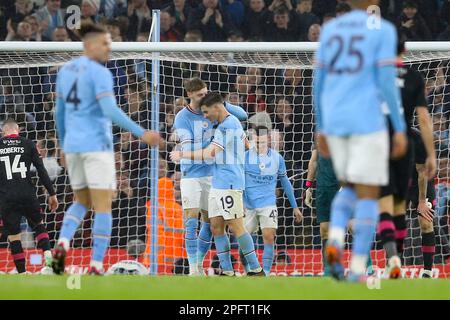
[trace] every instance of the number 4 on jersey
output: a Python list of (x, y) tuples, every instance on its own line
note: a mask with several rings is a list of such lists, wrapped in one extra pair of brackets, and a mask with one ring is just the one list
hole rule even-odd
[(77, 81), (75, 81), (72, 86), (66, 98), (66, 102), (74, 105), (74, 109), (77, 110), (78, 110), (78, 106), (81, 102), (82, 101), (78, 98), (77, 91)]

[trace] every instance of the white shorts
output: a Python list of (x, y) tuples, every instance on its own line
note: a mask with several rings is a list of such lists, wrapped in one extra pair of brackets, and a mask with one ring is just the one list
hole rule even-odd
[(262, 229), (270, 228), (271, 229), (278, 229), (278, 212), (276, 206), (268, 206), (268, 207), (252, 209), (247, 209), (245, 213), (245, 218), (244, 220), (246, 229), (250, 233), (254, 233), (258, 231), (258, 226)]
[(225, 220), (231, 220), (241, 218), (244, 216), (243, 198), (243, 190), (223, 189), (217, 189), (211, 188), (209, 199), (209, 203), (208, 214), (209, 218), (212, 218), (221, 216)]
[(339, 181), (358, 184), (377, 186), (387, 185), (389, 177), (389, 138), (386, 130), (374, 133), (362, 135), (354, 135), (345, 137), (341, 136), (327, 136), (327, 140), (335, 172)]
[(68, 173), (73, 191), (74, 190), (80, 190), (85, 188), (105, 190), (116, 190), (116, 174), (114, 152), (87, 152), (85, 153), (69, 153), (65, 155), (67, 164)]
[(208, 203), (209, 195), (211, 187), (212, 177), (208, 176), (209, 177), (193, 178), (182, 178), (180, 183), (180, 187), (182, 199), (182, 206), (184, 210), (189, 209), (200, 209), (206, 211), (208, 210)]

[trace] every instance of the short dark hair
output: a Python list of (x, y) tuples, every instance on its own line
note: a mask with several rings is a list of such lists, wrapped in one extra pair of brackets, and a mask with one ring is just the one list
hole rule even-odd
[(258, 126), (254, 129), (257, 137), (268, 135), (269, 129), (265, 126)]
[(80, 28), (77, 32), (78, 36), (83, 40), (87, 38), (89, 36), (93, 34), (103, 34), (107, 33), (107, 30), (102, 26), (95, 24), (91, 22), (83, 22)]
[(280, 15), (289, 14), (289, 9), (285, 6), (283, 5), (281, 6), (275, 10), (274, 15)]
[(418, 7), (416, 2), (415, 1), (407, 0), (403, 2), (403, 8), (415, 8), (417, 9)]
[(347, 3), (343, 2), (344, 3), (338, 3), (336, 6), (336, 10), (335, 8), (336, 13), (346, 13), (351, 11), (352, 10), (351, 6)]
[(210, 92), (205, 95), (200, 102), (200, 106), (204, 106), (209, 107), (214, 106), (212, 105), (220, 103), (223, 104), (224, 102), (224, 101), (220, 93), (218, 92)]
[(202, 89), (206, 87), (206, 83), (204, 81), (197, 77), (186, 80), (184, 83), (184, 87), (187, 93), (188, 92), (194, 92)]

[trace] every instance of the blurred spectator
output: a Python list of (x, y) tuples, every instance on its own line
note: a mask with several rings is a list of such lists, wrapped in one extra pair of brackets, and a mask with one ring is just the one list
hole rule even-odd
[(25, 17), (33, 13), (33, 5), (31, 1), (32, 0), (16, 0), (15, 3), (14, 9), (10, 10), (7, 11), (6, 14), (13, 24), (17, 24), (22, 21), (23, 21)]
[(68, 42), (72, 41), (71, 40), (65, 27), (58, 27), (53, 31), (52, 41)]
[(52, 182), (54, 182), (62, 172), (63, 170), (58, 161), (56, 153), (57, 150), (55, 140), (49, 139), (42, 139), (44, 140), (39, 140), (38, 145), (39, 150), (45, 167), (47, 171)]
[(23, 21), (29, 23), (31, 27), (32, 34), (31, 39), (35, 41), (40, 41), (49, 40), (42, 37), (42, 30), (41, 26), (38, 22), (37, 18), (35, 16), (31, 15), (26, 17), (25, 17)]
[[(112, 41), (114, 42), (118, 42), (123, 41), (122, 34), (121, 36), (120, 22), (116, 19), (112, 20), (108, 20), (105, 24), (106, 28), (111, 35)], [(137, 38), (137, 41), (140, 41), (139, 36), (143, 33), (140, 33)], [(146, 42), (148, 38), (148, 36), (147, 36), (144, 41)]]
[(162, 11), (160, 14), (160, 32), (161, 30), (160, 41), (163, 42), (175, 42), (180, 41), (183, 39), (183, 35), (177, 30), (173, 27), (174, 21), (174, 20), (167, 11)]
[(191, 31), (187, 31), (184, 38), (184, 42), (202, 42), (203, 40), (203, 36), (201, 31), (199, 30), (189, 30)]
[(231, 22), (234, 26), (235, 27), (239, 29), (241, 28), (244, 21), (245, 11), (245, 7), (241, 0), (220, 0), (221, 6), (223, 9), (223, 11), (227, 13), (230, 18)]
[(243, 34), (238, 30), (234, 30), (233, 32), (232, 30), (228, 37), (227, 41), (230, 42), (242, 42), (244, 41)]
[(6, 41), (33, 41), (32, 37), (33, 35), (32, 28), (30, 24), (28, 22), (24, 21), (20, 22), (17, 26), (17, 30), (14, 30), (14, 27), (13, 27), (11, 22), (9, 20), (8, 25), (8, 34), (5, 40)]
[(309, 27), (307, 35), (304, 41), (312, 42), (316, 42), (319, 41), (321, 26), (318, 24), (314, 24)]
[(424, 41), (431, 40), (432, 37), (429, 29), (421, 15), (418, 12), (417, 8), (417, 4), (413, 1), (405, 1), (403, 8), (403, 12), (397, 21), (397, 25), (399, 29), (401, 34), (405, 39), (407, 41)]
[(187, 20), (189, 16), (192, 9), (190, 5), (185, 1), (187, 0), (173, 0), (173, 2), (165, 10), (170, 13), (171, 16), (175, 18), (174, 28), (175, 28), (180, 32), (184, 34), (186, 32), (186, 28)]
[(127, 15), (127, 0), (101, 0), (100, 4), (100, 8), (99, 10), (101, 15), (109, 19), (115, 18), (115, 17), (123, 15), (123, 16)]
[(206, 42), (222, 41), (226, 41), (228, 36), (234, 27), (227, 13), (222, 10), (219, 5), (219, 0), (202, 0), (202, 3), (196, 8), (191, 11), (188, 19), (187, 30), (200, 30), (202, 34), (202, 40)]
[(243, 26), (244, 36), (247, 39), (253, 41), (261, 41), (263, 37), (265, 29), (270, 22), (271, 14), (265, 7), (265, 3), (264, 0), (250, 0), (249, 5), (246, 12)]
[(298, 0), (296, 11), (296, 18), (298, 26), (298, 32), (301, 37), (306, 37), (308, 31), (310, 26), (320, 22), (319, 18), (314, 14), (312, 12), (312, 6), (313, 0)]
[(293, 11), (293, 7), (291, 1), (292, 0), (273, 0), (269, 7), (268, 6), (268, 10), (275, 13), (278, 9), (284, 8), (288, 10), (288, 12), (289, 12)]
[(89, 21), (93, 23), (98, 23), (100, 18), (98, 14), (100, 7), (100, 0), (82, 0), (80, 10), (81, 8), (81, 22), (85, 22)]
[(137, 35), (141, 32), (146, 32), (150, 31), (151, 25), (151, 12), (145, 0), (130, 0), (128, 4), (128, 12), (127, 10), (129, 22), (127, 38), (130, 41), (136, 41)]
[(342, 2), (337, 4), (335, 12), (336, 12), (336, 17), (338, 17), (347, 13), (351, 11), (352, 10), (351, 6), (347, 3), (346, 2)]
[(46, 0), (46, 5), (40, 9), (34, 14), (38, 20), (39, 24), (41, 25), (42, 31), (42, 35), (48, 39), (52, 38), (53, 31), (58, 27), (63, 27), (65, 23), (64, 18), (65, 15), (63, 10), (61, 8), (61, 0)]
[(275, 11), (273, 18), (273, 23), (268, 27), (264, 37), (264, 41), (285, 42), (294, 41), (298, 40), (298, 35), (295, 29), (290, 22), (291, 22), (290, 14), (287, 8), (282, 6)]

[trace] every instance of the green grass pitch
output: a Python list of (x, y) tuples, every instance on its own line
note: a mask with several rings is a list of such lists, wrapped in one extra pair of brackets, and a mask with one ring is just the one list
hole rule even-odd
[[(266, 278), (230, 278), (220, 277), (200, 278), (165, 276), (156, 277), (146, 276), (106, 276), (102, 277), (88, 276), (81, 276), (79, 281), (80, 289), (67, 289), (68, 276), (12, 275), (1, 275), (0, 280), (0, 299), (158, 299), (162, 300), (171, 299), (200, 299), (239, 300), (248, 299), (252, 300), (277, 299), (450, 299), (450, 280), (412, 279), (381, 281), (380, 289), (368, 289), (366, 284), (359, 284), (339, 283), (327, 278), (274, 277)], [(77, 281), (71, 281), (72, 286), (77, 285)]]

